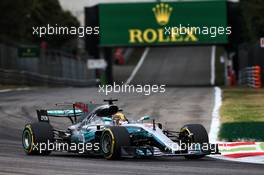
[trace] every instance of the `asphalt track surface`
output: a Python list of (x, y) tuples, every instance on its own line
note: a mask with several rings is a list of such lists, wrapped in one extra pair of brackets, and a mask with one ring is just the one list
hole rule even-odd
[(203, 86), (210, 85), (211, 73), (211, 47), (207, 46), (194, 46), (192, 47), (186, 47), (154, 48), (150, 48), (149, 52), (146, 57), (144, 62), (138, 71), (131, 83), (134, 84), (165, 84), (168, 86)]
[[(26, 91), (0, 93), (0, 174), (30, 174), (34, 175), (39, 174), (96, 174), (94, 175), (103, 174), (105, 175), (110, 174), (116, 175), (121, 174), (155, 174), (159, 175), (166, 174), (217, 174), (222, 175), (226, 174), (239, 175), (259, 174), (263, 175), (264, 170), (264, 166), (260, 165), (241, 163), (237, 163), (209, 158), (205, 158), (200, 160), (186, 160), (182, 157), (173, 157), (146, 159), (126, 159), (119, 161), (108, 161), (100, 157), (89, 157), (82, 155), (63, 153), (53, 153), (49, 156), (28, 156), (23, 152), (21, 142), (21, 133), (24, 126), (27, 122), (36, 121), (35, 109), (40, 108), (44, 108), (59, 102), (86, 101), (92, 100), (101, 101), (106, 96), (98, 93), (96, 88), (83, 89), (73, 88), (54, 88), (48, 89), (43, 88)], [(149, 96), (145, 96), (140, 94), (115, 94), (107, 97), (117, 97), (121, 100), (118, 103), (131, 118), (138, 118), (143, 115), (147, 114), (152, 115), (158, 120), (163, 122), (166, 127), (177, 128), (186, 123), (202, 123), (209, 129), (210, 117), (213, 101), (213, 88), (167, 88), (165, 94), (153, 94)], [(65, 122), (54, 122), (57, 127)]]

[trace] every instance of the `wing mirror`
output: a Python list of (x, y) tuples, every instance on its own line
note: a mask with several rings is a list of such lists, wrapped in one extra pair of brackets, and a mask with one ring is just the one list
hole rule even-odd
[(151, 117), (147, 115), (142, 117), (137, 121), (143, 121), (141, 122), (148, 120), (152, 119), (151, 118)]

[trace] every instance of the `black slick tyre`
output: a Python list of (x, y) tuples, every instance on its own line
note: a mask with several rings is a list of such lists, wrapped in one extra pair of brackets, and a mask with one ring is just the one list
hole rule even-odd
[[(202, 145), (205, 144), (209, 144), (209, 140), (207, 131), (206, 130), (202, 125), (198, 124), (189, 124), (182, 127), (180, 133), (180, 138), (181, 138), (183, 143), (198, 143)], [(197, 159), (205, 157), (205, 153), (204, 155), (189, 155), (183, 156), (187, 159)]]
[[(22, 145), (24, 150), (26, 154), (31, 155), (47, 155), (51, 153), (50, 149), (49, 151), (48, 148), (48, 143), (53, 143), (54, 141), (53, 130), (52, 126), (48, 123), (44, 122), (36, 122), (38, 123), (34, 123), (26, 124), (22, 134)], [(40, 152), (40, 144), (46, 144), (44, 149)]]
[(126, 128), (121, 126), (114, 126), (112, 127), (106, 128), (103, 132), (100, 140), (101, 150), (104, 156), (107, 160), (113, 160), (120, 159), (121, 157), (121, 150), (122, 146), (130, 146), (130, 139), (129, 134)]

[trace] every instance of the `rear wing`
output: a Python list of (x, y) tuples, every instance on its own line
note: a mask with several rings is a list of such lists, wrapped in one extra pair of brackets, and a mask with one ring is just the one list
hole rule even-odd
[(80, 110), (75, 110), (75, 113), (74, 110), (37, 110), (37, 116), (39, 121), (42, 122), (49, 122), (49, 117), (64, 117), (69, 118), (72, 123), (76, 123), (77, 121), (77, 116), (83, 116), (85, 113)]
[(86, 104), (78, 102), (79, 103), (70, 104), (72, 105), (72, 109), (54, 110), (36, 110), (38, 119), (41, 122), (49, 122), (49, 117), (61, 117), (65, 118), (65, 117), (69, 119), (73, 124), (77, 122), (77, 117), (79, 117), (83, 118), (87, 115), (84, 115), (90, 112), (89, 111), (88, 104)]

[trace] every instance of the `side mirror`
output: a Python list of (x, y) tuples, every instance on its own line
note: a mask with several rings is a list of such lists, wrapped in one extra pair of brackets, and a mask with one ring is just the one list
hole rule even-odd
[(141, 117), (138, 121), (143, 121), (150, 120), (152, 118), (149, 116), (145, 116)]

